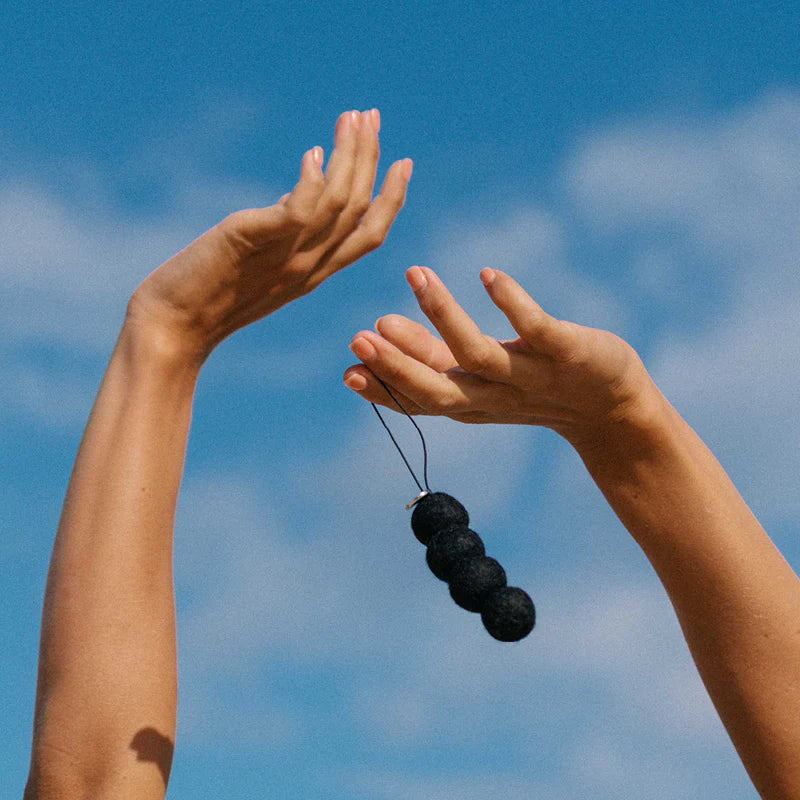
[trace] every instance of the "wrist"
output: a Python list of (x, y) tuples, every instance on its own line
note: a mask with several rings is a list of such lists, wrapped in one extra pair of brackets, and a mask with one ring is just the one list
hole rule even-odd
[(208, 354), (185, 337), (155, 321), (132, 312), (130, 304), (119, 336), (117, 346), (124, 354), (131, 367), (144, 370), (149, 374), (170, 380), (185, 381), (194, 384), (201, 368)]
[(676, 413), (643, 367), (634, 387), (627, 395), (626, 400), (617, 406), (600, 420), (595, 420), (579, 429), (570, 431), (566, 436), (596, 480), (604, 475), (614, 475), (622, 482), (634, 472), (637, 464), (655, 457), (671, 438)]
[(189, 374), (193, 372), (197, 374), (213, 348), (199, 337), (170, 323), (164, 316), (153, 309), (151, 303), (137, 291), (132, 296), (129, 301), (121, 335), (139, 358), (164, 369)]

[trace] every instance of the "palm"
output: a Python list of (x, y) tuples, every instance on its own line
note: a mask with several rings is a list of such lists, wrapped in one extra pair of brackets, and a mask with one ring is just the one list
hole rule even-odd
[(377, 321), (377, 332), (363, 331), (354, 338), (350, 348), (366, 365), (348, 368), (345, 383), (368, 400), (394, 407), (380, 381), (390, 385), (408, 413), (444, 415), (461, 422), (534, 424), (550, 427), (574, 442), (602, 423), (610, 422), (636, 399), (644, 368), (632, 348), (613, 334), (554, 319), (545, 314), (512, 279), (496, 271), (498, 278), (489, 288), (490, 295), (515, 328), (520, 338), (502, 343), (484, 335), (457, 304), (435, 274), (425, 267), (423, 281), (413, 268), (408, 272), (420, 305), (443, 338), (433, 337), (423, 326), (393, 314)]

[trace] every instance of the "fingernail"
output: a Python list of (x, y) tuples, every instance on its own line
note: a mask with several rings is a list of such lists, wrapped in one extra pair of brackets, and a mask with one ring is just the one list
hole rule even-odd
[(410, 159), (405, 159), (403, 163), (403, 171), (402, 173), (405, 180), (409, 181), (411, 177), (413, 169), (413, 161)]
[(495, 280), (496, 274), (492, 269), (488, 268), (484, 268), (480, 273), (480, 278), (485, 287), (489, 287)]
[(370, 113), (371, 115), (372, 124), (376, 132), (380, 131), (380, 123), (381, 125), (380, 117), (380, 113), (377, 108), (373, 108)]
[(361, 375), (357, 373), (352, 373), (345, 376), (343, 382), (349, 388), (356, 391), (360, 391), (366, 388), (367, 384), (367, 380)]
[(350, 349), (360, 360), (365, 361), (373, 360), (377, 354), (373, 344), (363, 337), (358, 337), (350, 343)]
[(354, 130), (358, 131), (360, 124), (360, 115), (358, 111), (354, 110), (350, 112), (350, 119)]
[(417, 266), (413, 266), (406, 271), (406, 279), (415, 294), (427, 285), (427, 279), (423, 271)]
[(312, 155), (314, 162), (319, 166), (321, 166), (323, 161), (323, 150), (320, 146), (313, 147)]
[(376, 321), (376, 330), (382, 337), (384, 330), (392, 331), (403, 327), (405, 320), (402, 316), (394, 313), (390, 313), (380, 318)]

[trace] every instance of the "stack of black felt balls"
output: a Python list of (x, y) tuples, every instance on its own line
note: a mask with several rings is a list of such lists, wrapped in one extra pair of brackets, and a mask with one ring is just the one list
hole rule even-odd
[(520, 588), (507, 586), (506, 572), (495, 559), (486, 556), (482, 539), (469, 528), (469, 516), (463, 505), (450, 495), (440, 492), (424, 494), (415, 504), (411, 522), (413, 531), (418, 540), (427, 547), (426, 559), (429, 567), (436, 577), (448, 583), (451, 596), (458, 605), (469, 611), (480, 613), (484, 626), (491, 636), (498, 640), (508, 642), (520, 640), (530, 633), (535, 624), (535, 608), (528, 594)]

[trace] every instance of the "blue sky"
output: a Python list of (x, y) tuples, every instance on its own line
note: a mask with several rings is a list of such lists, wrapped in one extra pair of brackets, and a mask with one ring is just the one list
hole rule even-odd
[[(661, 388), (711, 446), (794, 568), (800, 567), (800, 431), (795, 408), (800, 391), (800, 225), (800, 11), (790, 3), (340, 3), (5, 3), (0, 15), (0, 430), (1, 707), (5, 721), (0, 796), (19, 797), (27, 769), (40, 607), (49, 551), (74, 453), (131, 291), (157, 265), (232, 209), (271, 203), (293, 184), (301, 152), (317, 143), (329, 150), (333, 121), (343, 109), (380, 107), (383, 165), (407, 155), (416, 161), (407, 204), (384, 246), (310, 296), (222, 344), (200, 377), (177, 523), (176, 568), (181, 690), (177, 749), (169, 798), (313, 797), (390, 800), (756, 797), (695, 674), (668, 602), (643, 556), (604, 504), (573, 452), (548, 430), (464, 426), (425, 418), (432, 484), (461, 498), (490, 550), (537, 602), (538, 628), (518, 646), (496, 644), (429, 573), (403, 509), (415, 488), (370, 408), (341, 386), (350, 335), (391, 310), (418, 316), (402, 276), (412, 262), (434, 266), (487, 332), (506, 335), (476, 278), (481, 266), (512, 272), (544, 307), (561, 317), (614, 330), (635, 344)], [(420, 452), (406, 421), (390, 419), (412, 459)]]

